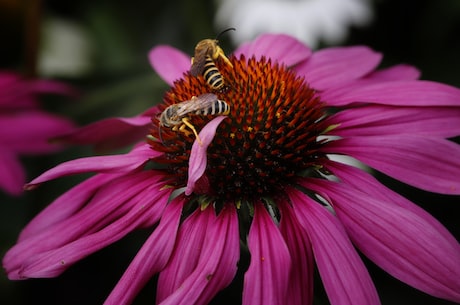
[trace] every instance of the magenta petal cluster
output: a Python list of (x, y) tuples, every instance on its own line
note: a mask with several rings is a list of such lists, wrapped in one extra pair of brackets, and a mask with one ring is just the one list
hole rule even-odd
[[(364, 255), (394, 277), (430, 295), (460, 303), (460, 245), (442, 224), (415, 204), (386, 187), (366, 171), (341, 162), (337, 156), (348, 156), (405, 183), (427, 191), (453, 195), (460, 195), (460, 146), (448, 139), (460, 135), (460, 89), (438, 83), (418, 80), (420, 72), (411, 66), (400, 65), (378, 70), (382, 55), (364, 46), (330, 48), (314, 52), (294, 38), (284, 35), (262, 35), (254, 41), (243, 45), (234, 51), (234, 58), (251, 58), (255, 61), (267, 59), (292, 71), (314, 90), (317, 97), (330, 111), (324, 119), (327, 128), (314, 142), (319, 158), (312, 168), (316, 175), (301, 173), (280, 188), (279, 194), (253, 197), (249, 205), (230, 194), (219, 204), (214, 204), (210, 176), (215, 169), (210, 149), (220, 140), (219, 128), (230, 122), (231, 117), (217, 116), (200, 131), (201, 144), (197, 140), (189, 148), (185, 184), (175, 187), (174, 174), (160, 167), (146, 166), (166, 155), (148, 143), (140, 142), (127, 154), (91, 157), (66, 162), (44, 173), (29, 183), (28, 188), (63, 176), (93, 171), (95, 175), (66, 192), (38, 215), (24, 228), (17, 243), (4, 255), (3, 264), (10, 279), (20, 279), (57, 276), (77, 261), (112, 243), (138, 228), (155, 228), (106, 300), (106, 304), (130, 304), (149, 279), (158, 273), (156, 304), (208, 304), (219, 291), (231, 283), (237, 271), (243, 243), (250, 255), (249, 267), (245, 271), (242, 295), (242, 305), (313, 304), (313, 271), (317, 269), (331, 305), (368, 305), (381, 304), (376, 287), (360, 256)], [(117, 117), (96, 123), (72, 135), (82, 141), (117, 145), (117, 135), (133, 140), (146, 125), (150, 115), (159, 111), (153, 107), (144, 114), (131, 119)], [(157, 46), (149, 54), (150, 63), (169, 85), (174, 86), (190, 69), (190, 56), (169, 46)], [(242, 232), (245, 216), (250, 218), (247, 230)], [(231, 174), (237, 167), (227, 170)]]
[(50, 139), (60, 134), (68, 132), (73, 129), (73, 124), (68, 120), (47, 112), (40, 108), (38, 97), (41, 94), (52, 94), (71, 95), (76, 92), (69, 86), (55, 81), (35, 79), (34, 80), (26, 79), (14, 72), (0, 71), (0, 140), (1, 144), (0, 151), (0, 189), (11, 195), (18, 195), (22, 193), (22, 188), (26, 180), (26, 173), (22, 166), (20, 156), (44, 154), (56, 151), (60, 147), (51, 143)]

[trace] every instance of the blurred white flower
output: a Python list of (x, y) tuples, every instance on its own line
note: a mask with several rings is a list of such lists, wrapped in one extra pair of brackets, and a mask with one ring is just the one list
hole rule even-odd
[(369, 0), (271, 0), (220, 0), (216, 16), (215, 24), (220, 29), (234, 26), (237, 30), (229, 33), (235, 45), (253, 39), (260, 34), (268, 32), (289, 34), (314, 48), (321, 42), (331, 45), (340, 43), (346, 38), (350, 26), (362, 26), (368, 24), (372, 18), (372, 11)]
[(66, 20), (53, 17), (47, 17), (43, 23), (42, 34), (42, 43), (39, 56), (38, 65), (39, 74), (44, 76), (61, 77), (73, 77), (82, 75), (89, 72), (91, 65), (91, 46), (88, 35), (81, 26), (76, 23)]

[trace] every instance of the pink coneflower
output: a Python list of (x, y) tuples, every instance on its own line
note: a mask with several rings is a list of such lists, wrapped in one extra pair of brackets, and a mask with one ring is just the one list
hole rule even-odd
[(0, 162), (1, 166), (0, 175), (0, 189), (11, 195), (21, 195), (26, 178), (25, 172), (20, 161), (20, 156), (42, 154), (54, 152), (58, 149), (58, 145), (50, 143), (49, 139), (63, 133), (69, 132), (73, 126), (70, 121), (42, 110), (38, 101), (38, 94), (72, 94), (74, 90), (64, 84), (47, 80), (28, 80), (13, 72), (0, 72)]
[[(399, 280), (436, 297), (460, 302), (460, 247), (454, 237), (436, 220), (416, 205), (382, 185), (370, 173), (335, 160), (338, 155), (350, 156), (388, 175), (424, 190), (446, 194), (460, 194), (460, 147), (446, 139), (460, 134), (460, 90), (443, 84), (416, 80), (420, 72), (404, 64), (376, 71), (382, 55), (362, 46), (324, 49), (315, 53), (292, 37), (281, 35), (263, 35), (253, 42), (241, 46), (230, 58), (233, 67), (220, 60), (216, 63), (228, 87), (214, 94), (232, 107), (229, 116), (191, 116), (190, 121), (199, 132), (201, 146), (192, 132), (186, 133), (159, 125), (158, 115), (153, 115), (147, 142), (139, 143), (128, 154), (92, 157), (66, 162), (48, 171), (27, 185), (32, 188), (48, 180), (77, 173), (92, 172), (98, 173), (62, 195), (27, 225), (20, 235), (18, 243), (6, 255), (3, 262), (10, 279), (57, 276), (74, 263), (139, 228), (154, 227), (153, 231), (107, 299), (105, 304), (130, 304), (152, 275), (159, 273), (156, 303), (161, 304), (206, 304), (235, 277), (241, 251), (248, 251), (251, 258), (244, 278), (242, 304), (311, 304), (313, 300), (313, 278), (315, 262), (331, 304), (379, 304), (379, 297), (358, 251)], [(170, 105), (212, 91), (204, 79), (190, 75), (190, 57), (168, 46), (158, 46), (149, 53), (152, 65), (171, 87), (156, 113)], [(145, 129), (142, 115), (133, 119), (116, 119), (105, 121), (111, 129), (117, 121), (122, 135)], [(102, 130), (94, 139), (101, 140), (104, 133), (112, 145), (116, 134), (101, 123), (96, 126)]]

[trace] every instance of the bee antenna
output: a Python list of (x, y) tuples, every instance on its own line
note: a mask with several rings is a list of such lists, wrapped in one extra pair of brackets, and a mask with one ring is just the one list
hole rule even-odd
[(231, 30), (236, 31), (236, 29), (232, 27), (230, 28), (228, 28), (222, 31), (216, 36), (216, 40), (217, 40), (225, 33)]

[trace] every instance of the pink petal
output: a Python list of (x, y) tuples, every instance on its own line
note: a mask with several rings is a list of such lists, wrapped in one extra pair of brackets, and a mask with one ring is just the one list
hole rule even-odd
[[(72, 248), (75, 253), (78, 244), (87, 247), (83, 242), (88, 239), (92, 240), (90, 236), (98, 236), (100, 232), (105, 232), (103, 228), (115, 226), (118, 230), (117, 224), (123, 225), (122, 219), (125, 219), (136, 210), (145, 210), (145, 213), (138, 217), (137, 227), (142, 226), (144, 222), (155, 218), (155, 214), (161, 211), (161, 202), (166, 203), (172, 189), (160, 190), (164, 185), (155, 172), (147, 171), (112, 179), (109, 184), (105, 184), (87, 204), (80, 210), (66, 219), (53, 225), (38, 233), (22, 240), (8, 251), (3, 260), (4, 266), (10, 277), (21, 276), (45, 276), (49, 272), (49, 276), (56, 276), (55, 272), (61, 272), (68, 266), (51, 266), (46, 264), (48, 257), (55, 259), (55, 255), (67, 251), (68, 247)], [(43, 257), (42, 263), (35, 267), (34, 272), (43, 272), (41, 268), (45, 268), (43, 275), (41, 273), (21, 275), (17, 273), (27, 265), (26, 261), (35, 266), (39, 257)], [(80, 255), (89, 254), (81, 251)], [(157, 200), (160, 204), (156, 204)], [(150, 209), (150, 213), (146, 211)]]
[(0, 151), (0, 189), (8, 193), (9, 195), (18, 196), (24, 191), (22, 187), (25, 181), (25, 173), (22, 165), (15, 154), (9, 151), (2, 149)]
[(319, 272), (329, 299), (332, 305), (360, 304), (365, 305), (380, 304), (377, 292), (363, 262), (354, 248), (341, 224), (327, 209), (311, 199), (306, 195), (294, 189), (290, 189), (288, 193), (290, 197), (299, 222), (309, 235), (313, 247), (313, 251)]
[(444, 139), (423, 136), (409, 135), (401, 134), (403, 135), (387, 135), (346, 138), (332, 142), (324, 147), (324, 152), (337, 153), (343, 153), (349, 155), (378, 170), (403, 182), (428, 191), (446, 194), (460, 194), (460, 179), (458, 179), (460, 172), (460, 146), (454, 143)]
[(36, 97), (30, 85), (30, 82), (26, 80), (18, 74), (13, 72), (0, 71), (0, 104), (3, 110), (31, 109), (33, 108), (38, 109), (38, 102)]
[(428, 218), (423, 214), (412, 211), (387, 200), (383, 200), (374, 196), (338, 183), (322, 181), (321, 186), (315, 190), (328, 195), (339, 218), (346, 227), (354, 242), (365, 255), (395, 277), (412, 286), (434, 296), (460, 302), (460, 297), (460, 246), (445, 228), (439, 230), (440, 226), (434, 218)]
[(171, 255), (175, 241), (183, 206), (185, 202), (184, 198), (180, 197), (176, 197), (166, 208), (162, 215), (160, 223), (144, 244), (104, 303), (106, 305), (112, 304), (116, 305), (131, 304), (139, 292), (153, 275), (163, 269)]
[[(432, 221), (434, 217), (421, 208), (402, 196), (381, 184), (374, 176), (356, 167), (341, 163), (329, 160), (324, 166), (340, 179), (340, 182), (348, 184), (353, 187), (362, 191), (367, 191), (367, 193), (380, 199), (392, 202), (421, 216), (425, 215), (427, 221)], [(438, 226), (437, 230), (440, 231), (445, 230), (444, 226), (438, 222)], [(456, 241), (455, 237), (451, 241), (452, 242)], [(445, 239), (448, 235), (444, 235)]]
[[(171, 190), (159, 191), (158, 185), (148, 186), (148, 179), (144, 186), (144, 193), (137, 190), (137, 197), (131, 198), (133, 194), (128, 194), (124, 198), (120, 196), (114, 200), (107, 200), (109, 204), (98, 203), (101, 207), (91, 215), (96, 214), (107, 218), (95, 224), (87, 217), (78, 217), (85, 220), (76, 221), (78, 227), (68, 222), (63, 223), (61, 230), (52, 229), (46, 233), (54, 232), (53, 237), (46, 239), (40, 244), (36, 238), (31, 243), (26, 240), (22, 245), (26, 246), (34, 243), (36, 247), (27, 247), (26, 253), (20, 253), (24, 258), (18, 269), (8, 270), (9, 277), (13, 279), (44, 277), (56, 277), (74, 263), (120, 239), (152, 218), (158, 220), (168, 200)], [(111, 203), (117, 199), (130, 209), (118, 209), (112, 220), (109, 216), (111, 211), (101, 211), (111, 207)], [(4, 267), (12, 265), (5, 255)], [(12, 248), (8, 254), (13, 257), (12, 250), (18, 248)], [(74, 235), (83, 233), (82, 237)], [(51, 248), (51, 240), (55, 245)], [(61, 246), (55, 242), (60, 241)], [(74, 232), (68, 232), (73, 228)], [(14, 259), (18, 260), (17, 255)]]
[(204, 173), (206, 169), (207, 161), (206, 152), (208, 147), (211, 143), (214, 138), (217, 129), (220, 124), (227, 116), (218, 116), (211, 121), (200, 131), (199, 136), (202, 142), (201, 145), (196, 139), (193, 144), (190, 155), (189, 164), (188, 175), (188, 179), (185, 194), (188, 195), (192, 194), (194, 190), (196, 182), (201, 178)]
[(7, 89), (11, 87), (19, 80), (20, 80), (20, 76), (19, 74), (12, 71), (5, 70), (1, 70), (3, 71), (0, 71), (0, 88), (2, 91)]
[(49, 93), (56, 94), (67, 95), (76, 97), (80, 94), (75, 88), (65, 83), (58, 81), (42, 79), (38, 79), (30, 82), (30, 87), (34, 93), (51, 94)]
[(350, 84), (337, 88), (327, 90), (321, 94), (322, 100), (333, 106), (344, 106), (356, 103), (368, 103), (383, 104), (399, 106), (458, 106), (460, 99), (460, 89), (444, 84), (428, 81), (397, 81), (376, 83), (374, 82), (363, 81), (355, 84)]
[(29, 190), (44, 182), (61, 177), (80, 173), (93, 172), (103, 172), (107, 173), (122, 172), (128, 172), (136, 169), (147, 162), (151, 158), (153, 158), (160, 154), (151, 149), (149, 145), (141, 145), (130, 152), (122, 155), (97, 156), (78, 159), (62, 163), (44, 173), (27, 184), (26, 184), (25, 188)]
[(191, 60), (190, 56), (176, 49), (166, 45), (161, 45), (155, 47), (150, 51), (148, 55), (151, 65), (154, 69), (160, 76), (168, 85), (172, 86), (175, 80), (182, 78), (183, 74), (189, 70), (191, 65)]
[(73, 87), (61, 82), (51, 80), (39, 79), (27, 79), (15, 72), (6, 72), (2, 71), (0, 74), (0, 92), (2, 93), (0, 96), (0, 105), (5, 108), (13, 109), (37, 107), (37, 94), (57, 94), (73, 96), (77, 96), (78, 94), (77, 90)]
[(244, 277), (243, 298), (242, 305), (271, 305), (286, 304), (289, 279), (289, 273), (291, 269), (292, 263), (288, 248), (279, 230), (274, 223), (272, 219), (261, 203), (254, 203), (254, 218), (248, 236), (248, 245), (251, 256), (251, 260), (250, 265)]
[[(26, 86), (28, 83), (20, 74), (13, 71), (8, 71), (2, 70), (0, 73), (0, 92), (3, 92), (0, 96), (0, 104), (5, 101), (5, 105), (8, 105), (8, 100), (12, 101), (11, 97), (15, 97), (15, 95), (19, 95), (19, 93), (25, 92), (28, 90), (23, 90), (28, 87)], [(20, 90), (15, 90), (18, 89)]]
[(302, 234), (303, 229), (298, 222), (292, 208), (289, 203), (285, 202), (281, 204), (277, 203), (281, 213), (280, 231), (288, 247), (292, 261), (292, 266), (289, 278), (287, 303), (293, 305), (313, 304), (313, 287), (314, 259), (310, 241), (307, 234)]
[[(209, 223), (207, 232), (199, 258), (198, 263), (193, 271), (171, 295), (160, 303), (162, 305), (193, 305), (208, 304), (217, 293), (230, 284), (236, 273), (239, 254), (239, 240), (237, 215), (234, 207), (222, 210), (217, 218), (213, 215), (214, 211), (212, 208), (208, 208), (213, 218)], [(183, 259), (181, 264), (188, 264)]]
[(60, 148), (58, 145), (50, 143), (51, 138), (62, 133), (69, 132), (74, 129), (74, 125), (67, 120), (41, 111), (23, 111), (23, 112), (12, 114), (0, 117), (0, 138), (7, 147), (12, 150), (22, 154), (32, 154), (53, 152)]
[(444, 232), (442, 235), (444, 239), (448, 239), (451, 244), (457, 243), (456, 239), (451, 234), (447, 232), (445, 227), (435, 219), (427, 212), (404, 197), (381, 184), (374, 176), (358, 168), (341, 163), (338, 163), (330, 160), (326, 165), (326, 168), (334, 173), (334, 175), (338, 176), (341, 182), (347, 184), (356, 189), (363, 191), (372, 196), (381, 200), (395, 204), (416, 214), (420, 217), (423, 217), (425, 222), (427, 222), (436, 227), (437, 232)]
[(343, 85), (362, 77), (376, 68), (381, 61), (382, 55), (364, 46), (356, 46), (354, 47), (345, 47), (329, 48), (315, 52), (309, 59), (295, 68), (298, 73), (304, 76), (308, 84), (317, 90), (323, 90)]
[[(173, 294), (190, 275), (196, 269), (207, 232), (209, 224), (214, 216), (210, 208), (203, 211), (197, 210), (183, 221), (180, 226), (175, 247), (167, 265), (161, 272), (158, 279), (157, 296), (156, 300), (158, 305)], [(183, 258), (187, 258), (185, 262)]]
[(331, 171), (340, 178), (340, 181), (349, 185), (352, 187), (361, 191), (365, 191), (367, 194), (386, 202), (390, 202), (413, 213), (418, 215), (418, 217), (422, 217), (424, 222), (430, 223), (430, 227), (435, 227), (438, 232), (445, 232), (441, 235), (452, 244), (456, 244), (457, 240), (451, 234), (447, 232), (445, 227), (430, 214), (404, 197), (381, 184), (374, 176), (358, 168), (346, 164), (330, 161), (326, 164), (326, 168)]
[(93, 197), (96, 191), (110, 181), (114, 180), (118, 177), (113, 174), (99, 174), (89, 178), (61, 195), (30, 221), (21, 232), (18, 240), (19, 242), (25, 239), (39, 234), (43, 231), (57, 223), (65, 220), (78, 211)]
[(151, 120), (151, 116), (143, 115), (133, 117), (131, 118), (124, 118), (120, 117), (116, 118), (109, 118), (93, 123), (69, 133), (67, 133), (53, 139), (56, 142), (79, 144), (95, 144), (98, 151), (102, 151), (111, 149), (120, 148), (138, 141), (145, 138), (152, 123)]
[(407, 80), (415, 80), (420, 77), (421, 73), (418, 69), (410, 65), (400, 64), (401, 65), (396, 65), (388, 68), (373, 72), (366, 76), (365, 79), (375, 81), (384, 81)]
[(443, 137), (447, 138), (456, 136), (460, 134), (460, 109), (452, 107), (428, 107), (421, 109), (418, 107), (397, 107), (381, 105), (371, 105), (363, 107), (355, 107), (352, 109), (341, 111), (330, 118), (332, 125), (339, 125), (330, 133), (344, 137), (351, 136), (374, 136), (406, 133), (407, 134), (417, 134), (431, 136)]
[(243, 44), (233, 53), (238, 59), (242, 53), (247, 58), (254, 56), (259, 59), (263, 56), (272, 60), (272, 62), (279, 62), (289, 66), (294, 66), (307, 59), (311, 55), (312, 51), (305, 44), (290, 36), (282, 34), (265, 34), (258, 37), (255, 41)]

